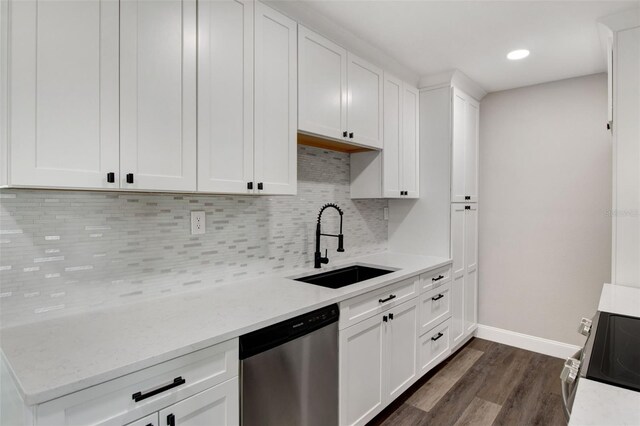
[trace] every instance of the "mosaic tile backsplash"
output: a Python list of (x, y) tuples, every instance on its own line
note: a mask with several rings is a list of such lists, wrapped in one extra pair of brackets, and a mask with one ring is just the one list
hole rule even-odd
[[(312, 266), (317, 212), (324, 203), (335, 202), (344, 210), (345, 253), (336, 253), (337, 239), (324, 238), (322, 243), (333, 260), (383, 251), (387, 249), (387, 221), (382, 218), (386, 200), (351, 200), (349, 196), (349, 154), (298, 146), (298, 196), (229, 196), (37, 190), (1, 190), (0, 196), (0, 327), (7, 327), (95, 309), (127, 303), (276, 273), (280, 271)], [(206, 235), (190, 235), (190, 210), (206, 211)], [(323, 232), (337, 232), (338, 214), (328, 209), (323, 217)]]

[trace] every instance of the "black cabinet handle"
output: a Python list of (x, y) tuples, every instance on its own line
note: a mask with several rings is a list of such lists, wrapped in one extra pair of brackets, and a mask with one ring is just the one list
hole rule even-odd
[(433, 297), (432, 298), (433, 301), (436, 301), (444, 297), (443, 294), (438, 294), (437, 296)]
[(180, 376), (175, 378), (172, 382), (165, 385), (162, 385), (156, 388), (150, 390), (145, 393), (139, 392), (132, 394), (132, 399), (136, 402), (143, 400), (181, 385), (187, 382)]
[(443, 335), (444, 334), (439, 332), (437, 335), (432, 337), (431, 339), (432, 341), (436, 341), (442, 337)]
[(469, 206), (465, 206), (465, 210), (469, 210), (472, 208)]
[(392, 320), (394, 319), (394, 315), (393, 313), (389, 313), (389, 319)]
[(248, 182), (247, 184), (247, 188), (248, 190), (252, 190), (253, 188), (253, 182)]
[(437, 277), (432, 278), (432, 282), (436, 282), (444, 278), (444, 275), (440, 275)]
[(611, 127), (610, 123), (607, 123), (607, 130), (610, 130), (611, 128)]
[(349, 138), (353, 138), (354, 137), (354, 133), (352, 132), (349, 133)]
[(465, 198), (464, 196), (465, 200), (470, 200), (471, 198), (471, 196), (465, 196)]
[(383, 318), (383, 322), (387, 322), (388, 320), (387, 315), (384, 315)]
[(175, 415), (173, 414), (169, 414), (167, 417), (167, 426), (175, 426)]
[(396, 298), (396, 295), (392, 294), (390, 296), (384, 299), (379, 299), (379, 303), (384, 303), (393, 299)]
[(110, 183), (115, 183), (115, 174), (114, 172), (110, 172), (108, 173), (107, 174), (107, 182)]
[(346, 137), (348, 136), (348, 132), (346, 131), (343, 132), (343, 137), (347, 138)]
[(257, 189), (259, 190), (263, 190), (264, 186), (262, 182), (259, 182), (257, 185)]
[(407, 195), (407, 191), (401, 191), (401, 195)]
[(133, 173), (130, 173), (126, 174), (126, 183), (131, 184), (135, 183), (134, 182), (134, 177)]

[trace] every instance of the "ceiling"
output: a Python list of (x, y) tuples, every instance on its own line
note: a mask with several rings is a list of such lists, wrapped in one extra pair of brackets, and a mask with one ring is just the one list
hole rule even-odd
[[(305, 6), (329, 19), (380, 49), (387, 55), (417, 74), (423, 76), (458, 69), (482, 86), (486, 91), (491, 92), (606, 71), (606, 64), (599, 37), (597, 19), (614, 13), (638, 7), (639, 1), (405, 1), (390, 0), (382, 1), (296, 0), (304, 2)], [(510, 61), (505, 58), (510, 50), (527, 48), (532, 52), (529, 57), (520, 61)]]

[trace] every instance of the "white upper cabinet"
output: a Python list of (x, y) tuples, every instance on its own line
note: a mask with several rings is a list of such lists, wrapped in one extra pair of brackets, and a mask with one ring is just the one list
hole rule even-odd
[(419, 198), (419, 111), (419, 90), (404, 83), (403, 87), (402, 132), (401, 157), (400, 168), (401, 180), (405, 198)]
[(256, 188), (260, 194), (295, 194), (297, 186), (297, 141), (296, 137), (297, 123), (297, 23), (257, 1), (255, 6), (255, 174)]
[(347, 51), (334, 43), (300, 25), (298, 29), (298, 51), (299, 71), (298, 75), (299, 105), (298, 129), (301, 131), (337, 139), (347, 138)]
[(351, 198), (419, 198), (419, 135), (418, 128), (419, 106), (419, 90), (386, 73), (383, 80), (383, 152), (376, 151), (351, 154)]
[(196, 191), (196, 0), (121, 0), (120, 5), (120, 148), (121, 188), (130, 189)]
[(384, 99), (384, 113), (383, 117), (384, 127), (383, 139), (384, 143), (384, 148), (382, 154), (383, 179), (382, 188), (384, 197), (399, 197), (401, 190), (403, 190), (401, 183), (401, 170), (403, 119), (402, 113), (403, 99), (403, 82), (395, 77), (385, 73), (384, 76), (383, 95)]
[(298, 127), (300, 131), (349, 143), (378, 149), (382, 148), (383, 132), (383, 74), (382, 70), (348, 52), (343, 48), (302, 26), (299, 26), (298, 39), (299, 71), (298, 76), (299, 98), (299, 108)]
[(230, 0), (200, 0), (198, 4), (198, 148), (197, 156), (198, 172), (198, 191), (225, 193), (252, 193), (254, 171), (253, 144), (253, 7), (253, 1)]
[(347, 82), (347, 138), (354, 143), (371, 147), (382, 148), (383, 130), (383, 109), (382, 105), (383, 97), (383, 75), (382, 70), (363, 60), (352, 53), (348, 53)]
[[(118, 32), (118, 2), (110, 0), (63, 1), (11, 1), (8, 68), (10, 77), (8, 105), (10, 132), (10, 166), (9, 185), (18, 186), (85, 188), (117, 188), (119, 171), (118, 98), (119, 37)], [(114, 183), (107, 182), (108, 173), (113, 173)]]
[(478, 202), (478, 162), (479, 120), (479, 104), (471, 97), (458, 89), (453, 88), (453, 98), (452, 163), (451, 202)]

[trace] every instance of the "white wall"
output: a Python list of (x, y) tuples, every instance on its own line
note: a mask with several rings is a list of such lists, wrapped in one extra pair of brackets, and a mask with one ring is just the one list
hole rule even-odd
[(606, 129), (607, 113), (607, 90), (605, 73), (489, 94), (481, 101), (480, 130), (479, 308), (479, 323), (572, 344), (580, 344), (582, 340), (576, 331), (581, 316), (592, 316), (596, 310), (602, 283), (610, 281), (611, 261), (611, 219), (606, 212), (611, 208), (612, 154), (611, 137)]

